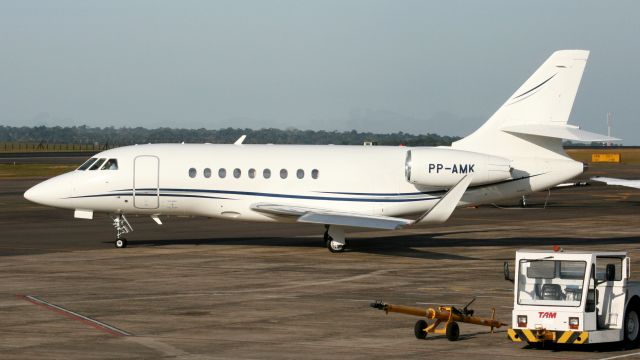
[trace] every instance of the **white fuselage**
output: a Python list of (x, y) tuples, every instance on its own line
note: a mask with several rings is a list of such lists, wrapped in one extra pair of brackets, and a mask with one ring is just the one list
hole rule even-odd
[[(117, 148), (97, 154), (94, 158), (117, 159), (118, 170), (77, 170), (53, 178), (35, 186), (25, 194), (26, 198), (42, 204), (63, 208), (122, 214), (181, 215), (228, 218), (253, 221), (291, 221), (291, 217), (282, 217), (252, 210), (252, 204), (270, 202), (321, 209), (385, 216), (400, 216), (422, 213), (433, 207), (446, 191), (448, 187), (430, 187), (410, 183), (405, 177), (405, 163), (408, 150), (423, 148), (376, 146), (298, 145), (227, 145), (205, 144), (150, 144)], [(489, 203), (546, 189), (574, 177), (583, 171), (582, 163), (554, 154), (548, 158), (522, 157), (509, 159), (512, 170), (508, 179), (469, 187), (458, 205)], [(422, 171), (427, 171), (427, 164), (412, 164)], [(440, 153), (447, 155), (448, 147), (440, 147)], [(249, 178), (249, 169), (255, 169), (255, 177)], [(272, 175), (266, 179), (263, 174), (266, 168)], [(211, 177), (205, 177), (205, 169), (210, 169)], [(280, 176), (283, 169), (287, 171), (286, 179)], [(195, 169), (195, 176), (190, 177), (190, 169)], [(224, 169), (225, 177), (220, 176), (220, 169)], [(311, 176), (317, 169), (317, 179)]]

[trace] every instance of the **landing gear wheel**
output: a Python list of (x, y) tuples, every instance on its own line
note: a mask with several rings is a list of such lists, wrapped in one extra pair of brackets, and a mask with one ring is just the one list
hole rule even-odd
[(414, 328), (414, 334), (417, 339), (426, 339), (428, 333), (424, 330), (426, 329), (428, 325), (426, 321), (424, 320), (419, 320), (415, 323)]
[(626, 311), (624, 322), (624, 343), (626, 348), (630, 349), (638, 347), (640, 340), (640, 321), (637, 308), (631, 308)]
[(127, 240), (123, 238), (120, 238), (115, 240), (115, 247), (118, 248), (126, 248), (127, 246)]
[(330, 237), (329, 238), (325, 244), (329, 251), (333, 253), (340, 253), (344, 251), (345, 249), (345, 244), (340, 243), (334, 240)]
[(522, 196), (521, 200), (520, 198), (520, 206), (521, 208), (525, 208), (527, 205), (527, 200), (525, 196)]
[(449, 341), (457, 341), (459, 338), (459, 333), (460, 335), (458, 323), (454, 322), (452, 322), (447, 326), (446, 331), (446, 336)]

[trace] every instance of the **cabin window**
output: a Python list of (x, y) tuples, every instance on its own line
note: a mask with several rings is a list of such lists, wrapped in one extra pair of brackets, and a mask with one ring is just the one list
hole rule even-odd
[(269, 179), (271, 177), (271, 173), (270, 169), (264, 169), (263, 172), (263, 176), (265, 179)]
[(302, 169), (298, 169), (296, 173), (297, 178), (299, 179), (303, 179), (304, 177), (304, 170)]
[(117, 159), (110, 159), (106, 161), (102, 167), (101, 170), (118, 170), (118, 166)]
[(197, 170), (194, 168), (190, 168), (188, 172), (189, 177), (191, 178), (195, 178), (197, 174)]
[(281, 169), (280, 172), (280, 176), (282, 179), (286, 179), (288, 175), (288, 171), (285, 169)]
[(210, 168), (205, 168), (203, 172), (204, 177), (206, 178), (210, 178), (212, 173)]
[(234, 168), (233, 175), (235, 178), (239, 178), (241, 175), (241, 170), (238, 168), (236, 168), (235, 170)]
[(83, 171), (87, 169), (92, 164), (98, 159), (96, 158), (90, 158), (81, 165), (78, 169), (79, 170)]
[(220, 168), (218, 172), (218, 176), (221, 178), (225, 178), (226, 176), (226, 169), (224, 168)]
[(253, 179), (254, 177), (255, 179), (256, 170), (252, 168), (248, 170), (248, 174), (249, 178)]
[(101, 158), (90, 167), (89, 170), (96, 170), (100, 168), (100, 167), (106, 160), (105, 158)]
[(311, 173), (312, 178), (314, 179), (318, 179), (319, 175), (319, 170), (317, 169), (313, 169)]

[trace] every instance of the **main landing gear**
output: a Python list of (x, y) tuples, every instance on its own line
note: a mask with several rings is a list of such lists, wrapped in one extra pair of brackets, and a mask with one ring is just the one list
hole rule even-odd
[(335, 253), (340, 253), (344, 251), (348, 244), (345, 238), (344, 230), (342, 227), (325, 225), (325, 229), (324, 236), (325, 245), (330, 252)]
[(125, 214), (119, 214), (115, 217), (113, 217), (113, 225), (116, 229), (116, 233), (115, 248), (127, 248), (127, 241), (122, 235), (133, 231), (133, 229), (128, 221), (124, 215)]

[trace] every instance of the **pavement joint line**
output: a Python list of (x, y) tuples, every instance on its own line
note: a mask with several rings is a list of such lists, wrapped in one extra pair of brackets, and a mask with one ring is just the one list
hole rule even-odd
[(131, 336), (132, 334), (105, 323), (99, 321), (54, 304), (51, 303), (31, 295), (16, 295), (17, 297), (34, 304), (66, 316), (68, 318), (84, 323), (108, 334), (115, 336)]
[(640, 352), (635, 352), (637, 353), (626, 354), (603, 358), (599, 359), (600, 360), (608, 360), (624, 358), (636, 356), (640, 356)]

